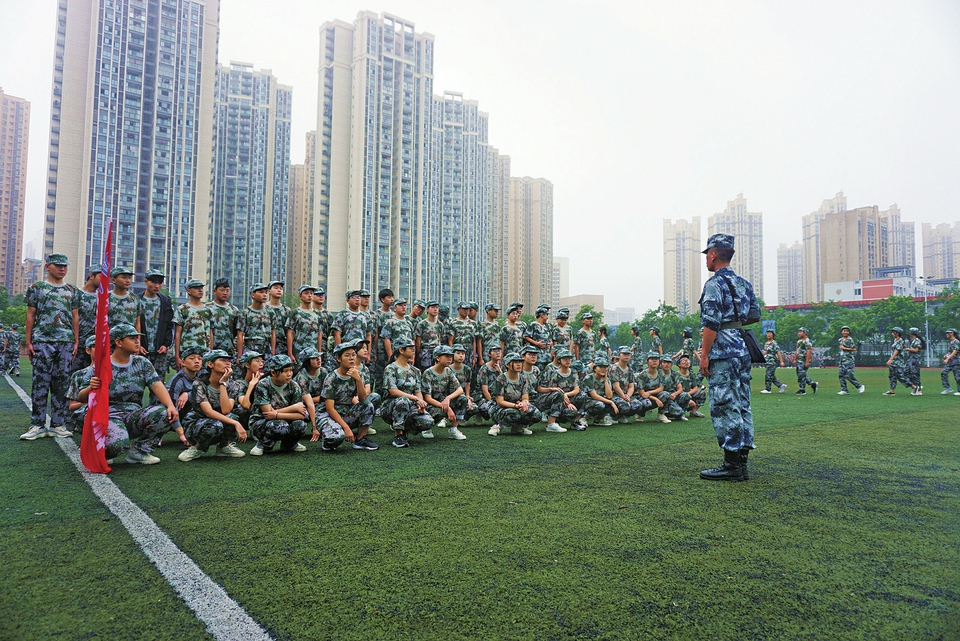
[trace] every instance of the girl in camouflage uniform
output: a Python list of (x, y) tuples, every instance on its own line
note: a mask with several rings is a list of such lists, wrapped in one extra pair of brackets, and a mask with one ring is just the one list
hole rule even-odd
[(665, 415), (666, 405), (669, 400), (669, 393), (665, 393), (662, 377), (659, 367), (660, 356), (658, 352), (651, 351), (647, 358), (647, 368), (637, 374), (637, 383), (644, 406), (639, 414), (642, 418), (646, 412), (656, 406), (658, 410), (658, 420), (663, 423), (671, 423), (670, 419)]
[[(480, 369), (477, 376), (477, 384), (479, 389), (480, 397), (478, 404), (479, 409), (484, 418), (492, 420), (497, 405), (496, 400), (491, 391), (497, 378), (502, 374), (501, 359), (502, 348), (497, 344), (492, 344), (489, 349), (487, 362)], [(493, 424), (488, 432), (491, 436), (498, 434), (501, 427), (497, 424)]]
[(297, 452), (306, 451), (306, 447), (298, 441), (307, 434), (308, 428), (312, 428), (311, 441), (319, 440), (320, 434), (316, 428), (315, 407), (311, 398), (292, 380), (294, 364), (286, 354), (268, 357), (264, 368), (270, 373), (256, 385), (253, 391), (252, 410), (249, 422), (250, 430), (259, 442), (249, 451), (252, 456), (259, 456), (270, 451), (277, 442), (282, 449)]
[(784, 393), (786, 389), (786, 385), (779, 380), (776, 375), (776, 370), (779, 362), (779, 367), (785, 367), (782, 351), (775, 339), (775, 332), (769, 329), (766, 333), (766, 341), (762, 347), (765, 361), (765, 388), (760, 392), (763, 394), (771, 394), (771, 386), (776, 386), (780, 393)]
[(342, 342), (334, 348), (333, 354), (338, 364), (337, 369), (326, 375), (321, 393), (324, 400), (324, 406), (318, 419), (318, 425), (323, 437), (322, 446), (323, 451), (333, 451), (345, 440), (353, 443), (353, 449), (371, 451), (379, 449), (378, 445), (367, 438), (369, 428), (374, 418), (374, 408), (367, 398), (367, 388), (357, 366), (362, 358), (357, 348), (367, 342), (363, 339), (355, 339), (351, 341)]
[(917, 390), (922, 390), (921, 379), (921, 352), (925, 347), (924, 341), (920, 337), (920, 329), (912, 326), (909, 330), (909, 337), (905, 341), (905, 347), (907, 362), (906, 368), (908, 376)]
[(559, 424), (569, 421), (573, 430), (578, 431), (585, 429), (583, 415), (579, 409), (574, 405), (573, 400), (580, 392), (577, 373), (571, 370), (572, 354), (565, 347), (556, 352), (559, 367), (549, 367), (542, 380), (539, 388), (541, 401), (540, 409), (548, 415), (546, 431), (563, 433), (568, 430)]
[(413, 342), (407, 339), (401, 338), (394, 343), (396, 359), (385, 368), (383, 384), (389, 395), (381, 407), (381, 417), (394, 428), (395, 436), (391, 445), (398, 448), (408, 447), (407, 434), (416, 434), (431, 430), (434, 422), (427, 410), (427, 404), (422, 395), (422, 377), (419, 369), (412, 364), (416, 354)]
[(895, 389), (898, 382), (911, 389), (911, 395), (921, 395), (922, 393), (912, 382), (909, 377), (906, 370), (906, 363), (904, 353), (904, 341), (902, 337), (902, 328), (898, 327), (894, 327), (891, 331), (891, 335), (893, 339), (891, 347), (891, 356), (886, 363), (889, 369), (888, 377), (890, 386), (889, 390), (884, 392), (883, 395), (891, 396), (895, 394)]
[(585, 375), (581, 381), (581, 392), (579, 408), (585, 414), (592, 417), (595, 425), (609, 426), (614, 422), (611, 414), (619, 416), (619, 408), (613, 399), (614, 395), (608, 374), (609, 362), (602, 355), (598, 355), (593, 361), (593, 372)]
[(244, 443), (247, 433), (234, 410), (238, 405), (237, 400), (242, 384), (231, 378), (232, 370), (230, 356), (225, 350), (211, 350), (201, 358), (206, 370), (194, 382), (191, 394), (191, 409), (187, 412), (182, 421), (190, 446), (178, 456), (178, 460), (185, 462), (197, 459), (212, 445), (216, 445), (216, 457), (242, 457), (246, 454), (232, 443), (232, 438)]
[(678, 378), (672, 370), (673, 360), (668, 356), (661, 357), (660, 366), (664, 388), (664, 392), (668, 395), (669, 401), (667, 404), (666, 414), (669, 419), (674, 420), (686, 421), (688, 420), (684, 414), (685, 411), (679, 401), (684, 393), (683, 388)]
[(479, 394), (473, 389), (480, 385), (472, 386), (471, 381), (473, 378), (473, 370), (470, 366), (466, 364), (467, 347), (456, 343), (453, 347), (454, 353), (453, 363), (450, 367), (464, 391), (464, 396), (467, 400), (467, 406), (463, 414), (463, 422), (469, 421), (472, 417), (481, 415), (478, 403)]
[[(531, 390), (528, 378), (522, 375), (523, 357), (516, 353), (509, 353), (505, 360), (507, 370), (497, 377), (490, 392), (496, 400), (497, 406), (494, 411), (494, 419), (497, 425), (509, 428), (511, 434), (530, 435), (534, 433), (527, 427), (541, 421), (541, 413), (529, 400)], [(500, 429), (494, 432), (492, 427), (489, 434), (498, 436)]]
[(853, 384), (862, 394), (866, 388), (856, 379), (854, 372), (855, 366), (855, 354), (857, 349), (855, 341), (850, 336), (850, 328), (844, 325), (841, 329), (841, 338), (839, 342), (838, 373), (841, 389), (838, 395), (848, 395), (847, 384), (849, 382)]
[[(423, 372), (422, 381), (423, 396), (428, 405), (428, 411), (440, 429), (450, 424), (449, 437), (458, 440), (467, 439), (458, 428), (469, 403), (462, 386), (450, 366), (453, 362), (454, 352), (452, 346), (440, 345), (434, 351), (435, 364)], [(428, 432), (424, 432), (422, 436), (427, 437)]]
[(679, 406), (685, 410), (689, 410), (690, 417), (704, 418), (706, 416), (698, 410), (706, 403), (706, 393), (704, 388), (702, 375), (693, 373), (690, 369), (690, 358), (682, 355), (678, 361), (679, 370), (675, 375), (682, 388), (682, 392), (676, 399)]
[(955, 329), (951, 328), (946, 330), (946, 337), (949, 342), (948, 350), (943, 359), (943, 368), (941, 374), (941, 380), (944, 388), (940, 395), (950, 394), (952, 390), (950, 386), (949, 375), (952, 370), (957, 387), (957, 391), (952, 393), (957, 396), (960, 396), (960, 337)]
[(611, 365), (608, 374), (614, 396), (613, 399), (620, 411), (618, 421), (620, 423), (627, 423), (629, 417), (638, 415), (642, 405), (640, 399), (635, 396), (635, 373), (629, 365), (632, 355), (629, 347), (624, 346), (618, 350), (618, 360)]

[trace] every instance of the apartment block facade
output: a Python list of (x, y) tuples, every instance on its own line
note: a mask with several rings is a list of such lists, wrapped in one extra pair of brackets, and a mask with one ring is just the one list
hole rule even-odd
[(701, 254), (704, 244), (701, 237), (701, 217), (695, 216), (689, 221), (681, 219), (674, 222), (668, 218), (663, 220), (663, 275), (663, 303), (676, 308), (684, 315), (696, 311), (702, 288), (701, 274), (703, 259)]
[(0, 270), (0, 284), (12, 295), (22, 294), (25, 290), (21, 277), (27, 165), (29, 142), (30, 103), (24, 99), (8, 94), (0, 86)]
[(753, 285), (754, 291), (761, 295), (764, 290), (763, 285), (763, 228), (762, 213), (752, 213), (747, 211), (747, 203), (742, 193), (733, 200), (728, 202), (725, 210), (708, 218), (708, 237), (717, 233), (727, 233), (735, 236), (735, 254), (730, 264), (735, 272), (748, 280)]
[(800, 242), (789, 246), (781, 243), (778, 248), (777, 257), (778, 292), (778, 305), (793, 305), (807, 302), (804, 290), (804, 247)]
[(946, 223), (934, 225), (924, 222), (922, 226), (923, 266), (924, 276), (929, 279), (960, 279), (960, 222), (952, 224)]

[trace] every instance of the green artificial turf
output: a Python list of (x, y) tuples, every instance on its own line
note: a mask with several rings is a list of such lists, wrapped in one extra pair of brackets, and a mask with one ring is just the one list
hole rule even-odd
[[(182, 447), (170, 436), (159, 451), (160, 466), (114, 468), (113, 481), (275, 638), (558, 639), (956, 639), (960, 620), (960, 398), (939, 395), (938, 372), (925, 372), (926, 397), (884, 397), (886, 371), (861, 369), (857, 372), (868, 394), (837, 397), (836, 370), (813, 371), (822, 384), (818, 395), (754, 395), (758, 448), (751, 457), (752, 481), (737, 484), (701, 482), (696, 472), (721, 460), (709, 419), (590, 428), (584, 433), (546, 434), (488, 437), (485, 426), (465, 426), (466, 441), (413, 439), (409, 450), (392, 449), (387, 428), (378, 421), (380, 451), (323, 454), (316, 443), (304, 454), (274, 453), (258, 458), (175, 461)], [(0, 517), (3, 572), (0, 636), (97, 636), (103, 618), (147, 609), (152, 638), (201, 638), (206, 634), (86, 486), (52, 440), (16, 443), (26, 419), (16, 420), (18, 399), (0, 383), (0, 493), (6, 508)], [(80, 580), (90, 573), (105, 597), (88, 594)], [(38, 553), (31, 543), (41, 537), (58, 545)], [(31, 485), (39, 479), (58, 491), (37, 493)], [(49, 593), (66, 600), (66, 607), (50, 607)], [(754, 392), (762, 388), (762, 370), (755, 370)]]

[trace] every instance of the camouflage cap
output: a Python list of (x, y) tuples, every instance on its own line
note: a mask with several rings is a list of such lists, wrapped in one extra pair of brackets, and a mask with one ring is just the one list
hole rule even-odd
[(280, 280), (272, 280), (268, 282), (267, 287), (268, 289), (271, 288), (275, 285), (279, 285), (282, 287), (286, 286), (285, 285), (284, 281)]
[(504, 362), (508, 365), (516, 361), (521, 361), (524, 359), (518, 353), (514, 352), (509, 352), (504, 358)]
[(495, 310), (499, 311), (499, 306), (493, 303), (489, 303), (484, 306), (485, 311), (490, 311)]
[(431, 299), (427, 301), (426, 302), (424, 306), (427, 307), (435, 306), (439, 306), (439, 302), (435, 299)]
[(407, 305), (408, 303), (406, 299), (402, 297), (399, 297), (395, 299), (391, 305), (391, 308), (395, 308), (399, 305)]
[(910, 335), (911, 334), (919, 336), (921, 330), (919, 328), (915, 327), (910, 327), (908, 331)]
[(581, 320), (589, 319), (593, 319), (593, 314), (590, 312), (586, 312), (581, 316)]
[(244, 365), (248, 364), (253, 360), (257, 358), (264, 358), (263, 354), (253, 350), (249, 350), (244, 352), (242, 356), (239, 360), (239, 364)]
[(593, 368), (604, 367), (609, 367), (610, 363), (606, 357), (597, 357), (594, 359)]
[(691, 334), (692, 336), (693, 329), (690, 327), (686, 327), (681, 331), (686, 334)]
[(370, 297), (371, 295), (370, 291), (366, 289), (363, 289), (359, 290), (359, 295), (362, 297)]
[(208, 350), (206, 348), (198, 345), (192, 345), (181, 348), (180, 357), (182, 360), (192, 355), (198, 355), (202, 357), (206, 352)]
[(231, 287), (229, 279), (225, 278), (217, 278), (214, 283), (214, 289), (224, 287), (230, 288)]
[(132, 336), (144, 336), (144, 334), (138, 332), (133, 325), (126, 323), (119, 323), (110, 329), (110, 337), (111, 341), (117, 340)]
[(326, 293), (324, 288), (319, 286), (318, 285), (315, 289), (315, 295), (325, 295)]
[(355, 296), (360, 296), (361, 294), (361, 290), (357, 289), (351, 289), (346, 291), (345, 298), (349, 299)]
[(84, 347), (88, 349), (96, 346), (97, 338), (95, 335), (91, 335), (86, 339)]
[(316, 349), (312, 347), (308, 347), (302, 350), (301, 350), (297, 357), (298, 362), (302, 364), (308, 360), (314, 358), (321, 358), (320, 352)]
[(658, 334), (660, 333), (660, 329), (659, 327), (654, 325), (649, 328), (648, 331), (652, 331)]
[(487, 352), (500, 351), (502, 352), (502, 346), (498, 343), (496, 343), (487, 348)]
[(456, 352), (458, 351), (466, 353), (468, 351), (466, 347), (460, 344), (456, 344), (452, 346), (453, 351)]
[[(850, 327), (846, 325), (840, 327), (840, 331), (844, 330), (845, 329), (849, 331), (852, 331)], [(772, 333), (773, 333), (773, 330), (766, 330), (768, 331)]]
[(114, 278), (121, 275), (129, 275), (133, 276), (134, 272), (128, 268), (119, 266), (112, 268), (110, 273), (110, 277)]
[(559, 312), (563, 312), (569, 314), (570, 310), (569, 311), (569, 307), (563, 306), (561, 307), (559, 307), (557, 311)]
[(808, 329), (802, 326), (800, 327), (799, 327), (797, 331), (799, 332), (808, 333)]
[(90, 264), (86, 272), (88, 276), (92, 274), (102, 274), (102, 264), (98, 263), (94, 264)]
[(315, 292), (316, 288), (315, 287), (311, 285), (306, 284), (299, 287), (298, 291), (298, 295), (302, 295), (304, 291), (310, 291)]
[(468, 302), (464, 301), (460, 301), (457, 305), (457, 309), (470, 309), (470, 305)]
[(585, 366), (583, 362), (579, 360), (574, 360), (571, 365), (571, 369), (575, 371), (581, 375), (585, 370)]
[(569, 313), (564, 311), (558, 311), (555, 317), (557, 319), (568, 319), (569, 317)]
[(632, 349), (628, 346), (622, 346), (618, 349), (617, 353), (620, 354), (632, 354)]
[(158, 280), (163, 281), (165, 278), (165, 274), (159, 269), (150, 269), (145, 272), (144, 277), (145, 280)]
[(535, 311), (535, 316), (538, 317), (542, 316), (550, 314), (549, 313), (549, 308), (542, 307), (538, 307)]
[(257, 291), (266, 290), (269, 288), (263, 282), (253, 283), (249, 290), (249, 293), (252, 294)]
[(540, 353), (538, 349), (532, 345), (528, 344), (521, 348), (520, 353), (522, 355), (529, 353), (538, 354)]
[(729, 234), (719, 233), (709, 237), (706, 248), (701, 253), (705, 253), (712, 248), (723, 248), (734, 249), (734, 236)]
[(423, 298), (418, 298), (414, 300), (413, 305), (415, 306), (426, 307), (426, 304)]
[(523, 310), (524, 304), (520, 302), (513, 302), (515, 303), (511, 303), (512, 308), (514, 306)]
[(61, 253), (51, 253), (46, 255), (45, 260), (45, 264), (51, 264), (63, 266), (69, 266), (69, 261), (66, 255)]
[(955, 336), (959, 334), (958, 333), (957, 329), (953, 328), (949, 328), (945, 330), (945, 333), (951, 333), (955, 335)]
[(218, 349), (215, 349), (208, 351), (202, 355), (202, 363), (209, 363), (219, 359), (232, 359), (232, 357), (229, 353), (224, 350)]
[(454, 349), (447, 345), (440, 345), (433, 349), (433, 354), (435, 358), (441, 356), (454, 356)]
[(510, 305), (507, 309), (507, 314), (513, 313), (513, 312), (522, 310), (522, 306), (518, 306), (516, 303)]
[(449, 305), (445, 304), (440, 304), (439, 307), (439, 311), (443, 314), (449, 314), (450, 310), (450, 309)]
[(479, 310), (479, 303), (475, 301), (470, 301), (469, 300), (468, 305), (470, 309)]
[(557, 351), (556, 356), (557, 359), (570, 358), (573, 356), (570, 351), (566, 348), (562, 348)]
[(654, 351), (649, 351), (646, 357), (647, 360), (653, 359), (660, 360), (662, 355), (658, 352)]
[(269, 372), (281, 371), (287, 367), (293, 367), (294, 363), (287, 354), (279, 354), (268, 357), (265, 362), (265, 369)]
[(11, 323), (11, 328), (15, 330), (19, 328), (19, 326), (17, 323), (13, 323), (12, 325)]
[(660, 359), (661, 364), (665, 362), (671, 363), (672, 365), (673, 361), (673, 360), (671, 356), (667, 355), (663, 355)]
[(903, 332), (902, 328), (898, 326), (893, 326), (890, 331), (902, 336)]
[(399, 350), (415, 346), (414, 342), (410, 338), (402, 337), (393, 342), (392, 346), (395, 350)]
[(191, 279), (186, 282), (185, 289), (197, 288), (201, 288), (206, 287), (202, 280), (196, 279)]

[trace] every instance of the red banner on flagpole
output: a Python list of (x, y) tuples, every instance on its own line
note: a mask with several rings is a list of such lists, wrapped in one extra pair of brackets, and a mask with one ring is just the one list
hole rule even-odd
[[(108, 318), (110, 273), (112, 258), (112, 238), (113, 224), (111, 220), (104, 248), (99, 286), (95, 329), (96, 343), (93, 361), (94, 369), (94, 376), (100, 380), (100, 389), (91, 391), (88, 398), (88, 408), (85, 418), (81, 441), (80, 452), (81, 463), (90, 471), (97, 473), (107, 473), (111, 471), (105, 455), (105, 449), (109, 418), (109, 386), (112, 379), (112, 372)], [(85, 349), (82, 344), (79, 349)]]

